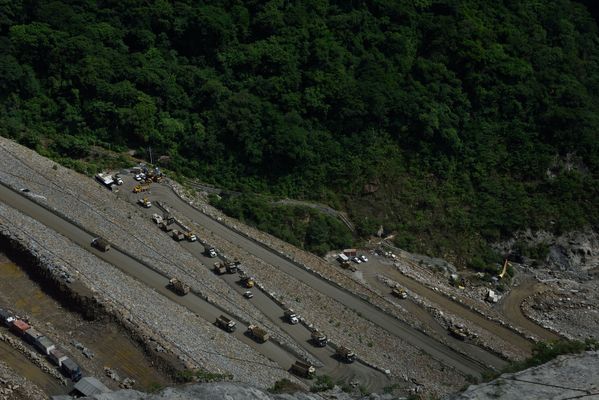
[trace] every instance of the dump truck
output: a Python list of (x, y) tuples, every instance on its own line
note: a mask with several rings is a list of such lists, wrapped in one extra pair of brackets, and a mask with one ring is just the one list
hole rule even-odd
[(341, 346), (336, 349), (336, 356), (341, 360), (348, 363), (351, 363), (355, 361), (356, 357), (355, 353), (349, 349), (343, 346)]
[(148, 198), (140, 198), (142, 199), (138, 199), (138, 203), (143, 207), (146, 208), (150, 208), (152, 205), (151, 200), (150, 202)]
[(172, 238), (177, 241), (182, 241), (185, 237), (184, 233), (178, 230), (174, 229), (173, 231), (172, 229)]
[(449, 330), (450, 335), (458, 339), (459, 340), (464, 341), (467, 339), (468, 335), (465, 328), (461, 326), (453, 324), (448, 327), (448, 332)]
[(239, 266), (242, 264), (238, 261), (228, 261), (224, 263), (227, 271), (227, 273), (232, 274), (237, 273), (239, 270)]
[(298, 317), (294, 311), (290, 309), (288, 309), (284, 311), (284, 316), (287, 321), (291, 324), (296, 324), (299, 322), (299, 318)]
[(255, 283), (255, 282), (254, 278), (250, 276), (245, 274), (246, 273), (241, 273), (240, 276), (240, 283), (246, 288), (250, 288), (254, 287)]
[(307, 378), (308, 379), (312, 379), (314, 376), (316, 371), (315, 367), (307, 363), (300, 361), (296, 361), (291, 367), (291, 372), (301, 377)]
[(152, 220), (157, 224), (159, 224), (163, 222), (163, 217), (156, 213), (152, 215)]
[(392, 289), (392, 295), (393, 295), (401, 299), (406, 299), (407, 297), (407, 292), (403, 289), (397, 287)]
[(212, 258), (216, 258), (217, 257), (217, 253), (215, 249), (212, 247), (207, 247), (205, 251), (205, 254), (210, 257)]
[(168, 223), (163, 220), (162, 222), (158, 223), (158, 227), (162, 230), (166, 232), (170, 232), (172, 229)]
[(228, 332), (232, 332), (235, 331), (236, 327), (236, 323), (223, 315), (221, 315), (216, 319), (215, 323), (218, 327)]
[(136, 185), (133, 189), (133, 193), (139, 193), (147, 191), (151, 188), (150, 187), (149, 185)]
[(190, 242), (194, 242), (197, 241), (197, 236), (191, 231), (189, 231), (184, 234), (184, 235), (186, 239)]
[(190, 286), (184, 283), (180, 280), (176, 278), (171, 278), (169, 281), (168, 287), (172, 290), (177, 294), (181, 296), (188, 294), (190, 290)]
[(266, 342), (269, 338), (270, 336), (268, 332), (264, 329), (253, 324), (249, 324), (247, 331), (248, 335), (258, 342), (262, 343)]
[(92, 240), (91, 245), (99, 250), (103, 251), (104, 252), (109, 251), (111, 247), (109, 242), (104, 239), (100, 237), (97, 237)]
[(221, 275), (225, 274), (226, 272), (226, 267), (223, 263), (217, 262), (215, 264), (214, 262), (214, 267), (213, 269), (216, 274)]
[(314, 345), (318, 347), (324, 347), (328, 344), (328, 339), (326, 335), (321, 332), (317, 330), (313, 330), (311, 334), (311, 339)]

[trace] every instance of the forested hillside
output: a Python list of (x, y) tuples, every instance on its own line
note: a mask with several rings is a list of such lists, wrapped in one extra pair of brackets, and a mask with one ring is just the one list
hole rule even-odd
[[(118, 152), (151, 148), (155, 157), (164, 156), (167, 169), (238, 191), (318, 200), (348, 210), (362, 235), (372, 234), (382, 224), (403, 247), (449, 257), (462, 263), (479, 258), (489, 262), (492, 257), (485, 254), (486, 245), (524, 227), (567, 230), (599, 222), (599, 40), (596, 23), (583, 4), (567, 0), (371, 0), (175, 1), (157, 0), (0, 0), (0, 132), (82, 171), (92, 172), (104, 162), (93, 155), (105, 148)], [(251, 204), (223, 202), (222, 206), (254, 223), (260, 206), (250, 197)]]

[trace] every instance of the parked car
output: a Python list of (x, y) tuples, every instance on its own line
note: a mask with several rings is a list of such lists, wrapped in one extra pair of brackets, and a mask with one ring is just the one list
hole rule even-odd
[(356, 256), (357, 257), (353, 257), (352, 260), (354, 262), (358, 264), (360, 264), (362, 261)]
[(365, 263), (368, 262), (368, 258), (364, 255), (360, 255), (360, 257), (361, 261)]
[(252, 292), (248, 290), (249, 291), (245, 291), (243, 295), (244, 297), (250, 299), (254, 297), (252, 296), (254, 296)]

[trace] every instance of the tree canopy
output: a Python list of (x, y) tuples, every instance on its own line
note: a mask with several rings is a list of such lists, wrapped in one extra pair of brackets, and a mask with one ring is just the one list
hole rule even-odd
[[(397, 233), (399, 245), (466, 261), (485, 244), (527, 227), (562, 231), (598, 222), (599, 122), (599, 38), (595, 21), (582, 3), (565, 0), (376, 0), (364, 1), (308, 0), (304, 1), (178, 0), (0, 0), (0, 133), (71, 165), (79, 166), (98, 147), (121, 151), (151, 147), (155, 155), (169, 155), (168, 169), (234, 190), (320, 200), (347, 209), (365, 235), (381, 224)], [(364, 185), (375, 182), (378, 190), (363, 192)]]

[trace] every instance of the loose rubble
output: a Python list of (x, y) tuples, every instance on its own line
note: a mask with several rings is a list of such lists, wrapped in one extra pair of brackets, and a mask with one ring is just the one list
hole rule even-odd
[[(48, 271), (53, 277), (60, 277), (64, 273), (74, 277), (93, 293), (93, 300), (104, 307), (108, 313), (114, 315), (148, 342), (154, 342), (180, 358), (190, 368), (201, 367), (211, 372), (223, 374), (232, 374), (238, 381), (251, 382), (258, 386), (267, 387), (275, 380), (289, 376), (285, 371), (243, 343), (233, 340), (210, 323), (199, 318), (195, 314), (157, 294), (153, 291), (38, 222), (0, 203), (0, 232), (3, 240), (13, 241), (32, 252), (39, 261), (39, 267)], [(262, 365), (257, 370), (254, 365)]]
[(588, 352), (578, 355), (561, 356), (546, 364), (515, 373), (505, 374), (490, 382), (471, 386), (463, 393), (447, 396), (445, 400), (489, 400), (493, 399), (512, 400), (526, 399), (531, 400), (560, 399), (599, 399), (599, 387), (597, 383), (597, 376), (599, 376), (599, 352)]
[[(454, 390), (465, 383), (465, 379), (455, 371), (442, 365), (422, 352), (385, 331), (341, 304), (326, 296), (250, 254), (225, 238), (219, 237), (198, 225), (192, 224), (194, 231), (209, 242), (231, 257), (243, 260), (244, 268), (253, 276), (282, 304), (297, 311), (305, 320), (322, 330), (335, 342), (352, 348), (360, 358), (383, 370), (388, 369), (391, 375), (407, 381), (413, 379), (419, 382), (426, 382), (426, 390), (438, 394)], [(372, 303), (403, 319), (400, 311), (391, 306), (376, 293), (348, 278), (322, 259), (312, 254), (304, 252), (271, 236), (241, 224), (227, 217), (208, 205), (201, 203), (200, 210), (251, 238), (267, 245), (286, 257), (302, 265), (328, 280), (366, 298)], [(198, 202), (199, 199), (192, 200), (176, 183), (169, 182), (179, 194), (190, 202)], [(394, 362), (399, 357), (402, 363)]]
[(39, 400), (47, 397), (41, 389), (31, 382), (19, 375), (0, 360), (0, 400)]

